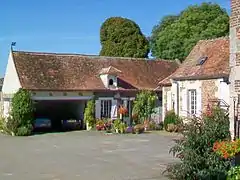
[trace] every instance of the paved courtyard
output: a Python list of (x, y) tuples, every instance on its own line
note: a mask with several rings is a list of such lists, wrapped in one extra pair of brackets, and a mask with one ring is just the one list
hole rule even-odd
[(169, 149), (173, 144), (173, 136), (155, 133), (136, 135), (106, 135), (96, 132), (83, 132), (77, 132), (57, 133), (38, 135), (27, 137), (13, 137), (0, 135), (0, 179), (3, 180), (97, 180), (148, 180), (167, 179), (160, 173), (165, 169), (167, 164), (176, 161), (172, 156), (168, 154)]

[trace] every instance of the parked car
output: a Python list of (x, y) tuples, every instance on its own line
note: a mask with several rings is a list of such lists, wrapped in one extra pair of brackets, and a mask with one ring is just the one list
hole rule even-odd
[(68, 120), (61, 120), (63, 130), (80, 130), (82, 125), (82, 120), (70, 119), (66, 119)]
[(50, 129), (52, 126), (51, 120), (48, 118), (36, 118), (34, 124), (34, 129)]

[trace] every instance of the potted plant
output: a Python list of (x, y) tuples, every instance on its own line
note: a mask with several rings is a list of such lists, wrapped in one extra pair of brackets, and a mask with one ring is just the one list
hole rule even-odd
[(118, 133), (119, 133), (121, 121), (120, 119), (116, 119), (115, 121), (114, 119), (113, 126), (115, 130), (117, 134)]
[(119, 128), (121, 134), (125, 133), (125, 130), (127, 126), (126, 125), (124, 122), (121, 122)]
[(119, 115), (120, 113), (120, 118), (122, 121), (123, 117), (124, 116), (128, 113), (128, 109), (126, 107), (122, 106), (121, 105), (118, 111)]

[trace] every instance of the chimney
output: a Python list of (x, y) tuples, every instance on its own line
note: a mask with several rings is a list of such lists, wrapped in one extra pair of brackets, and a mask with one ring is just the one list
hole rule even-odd
[(236, 66), (240, 66), (240, 55), (239, 57), (240, 51), (240, 1), (238, 0), (231, 0), (231, 9), (230, 26), (230, 65), (231, 67)]
[(229, 109), (230, 129), (231, 135), (233, 139), (237, 136), (236, 132), (235, 123), (235, 118), (240, 116), (239, 111), (240, 106), (237, 104), (240, 93), (240, 41), (240, 0), (231, 0), (231, 7), (230, 28), (230, 58), (229, 62), (230, 68), (229, 83), (230, 81), (229, 88), (229, 99), (230, 105)]

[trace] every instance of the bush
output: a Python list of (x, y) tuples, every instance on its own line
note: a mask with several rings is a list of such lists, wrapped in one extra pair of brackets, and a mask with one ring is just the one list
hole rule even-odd
[(28, 136), (32, 134), (32, 128), (34, 127), (30, 126), (29, 127), (27, 126), (21, 126), (23, 127), (19, 127), (17, 130), (16, 134), (14, 135), (19, 136)]
[(220, 108), (216, 108), (212, 110), (212, 116), (210, 117), (203, 116), (202, 118), (193, 118), (186, 126), (182, 132), (184, 138), (176, 140), (176, 145), (171, 148), (170, 152), (175, 156), (179, 158), (180, 162), (176, 164), (170, 165), (167, 170), (170, 178), (180, 180), (187, 180), (198, 179), (202, 180), (207, 179), (215, 179), (225, 176), (230, 167), (230, 161), (224, 159), (220, 157), (214, 152), (212, 148), (214, 143), (221, 140), (230, 139), (229, 124), (229, 120), (228, 115), (224, 113)]
[(116, 119), (115, 121), (114, 119), (113, 126), (115, 131), (118, 132), (120, 130), (121, 120), (120, 119)]
[(227, 180), (239, 180), (240, 178), (240, 166), (235, 166), (237, 167), (233, 167), (228, 171)]
[(119, 128), (121, 134), (125, 133), (126, 131), (127, 126), (126, 125), (124, 122), (121, 122)]
[(20, 136), (23, 135), (27, 135), (31, 134), (29, 132), (33, 130), (32, 126), (34, 122), (34, 113), (35, 109), (34, 104), (31, 98), (31, 95), (27, 90), (23, 89), (19, 89), (17, 93), (15, 93), (12, 99), (10, 116), (9, 117), (7, 120), (7, 128), (10, 132)]
[(96, 122), (95, 121), (95, 117), (94, 112), (95, 114), (95, 109), (94, 100), (89, 100), (85, 109), (84, 116), (84, 122), (85, 124), (88, 123), (88, 126), (91, 128), (93, 128)]
[(164, 121), (164, 128), (167, 132), (168, 126), (168, 124), (172, 124), (176, 125), (178, 122), (178, 117), (173, 110), (169, 111), (168, 111), (165, 116)]
[(155, 112), (154, 108), (156, 107), (157, 96), (155, 92), (151, 91), (142, 91), (137, 94), (136, 99), (134, 102), (133, 109), (134, 114), (137, 114), (138, 118), (142, 124), (143, 123), (145, 119), (146, 120), (150, 119), (151, 114)]

